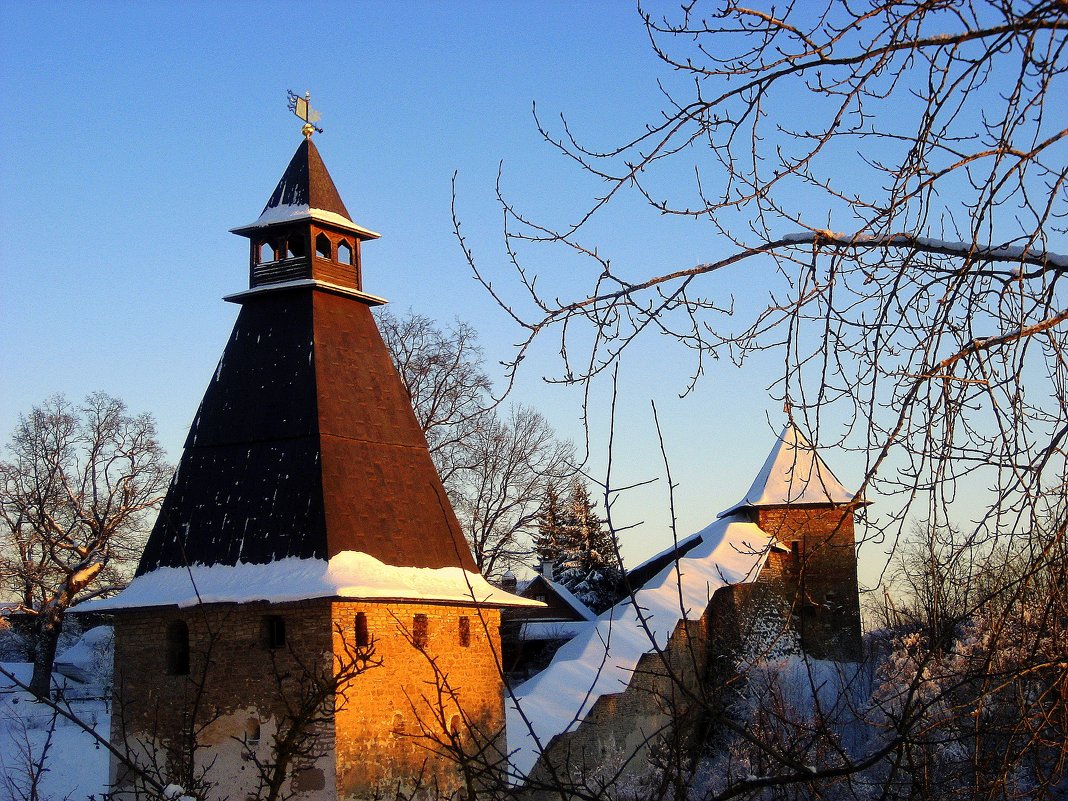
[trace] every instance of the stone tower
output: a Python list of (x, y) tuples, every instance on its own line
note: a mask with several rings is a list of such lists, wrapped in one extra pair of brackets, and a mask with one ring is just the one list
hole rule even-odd
[(756, 525), (783, 545), (782, 574), (803, 649), (814, 657), (858, 662), (861, 657), (861, 627), (853, 514), (866, 502), (844, 487), (794, 423), (787, 423), (743, 500), (718, 515), (720, 519), (744, 510)]
[(226, 298), (242, 309), (192, 424), (181, 461), (131, 585), (116, 598), (96, 605), (115, 614), (116, 662), (112, 742), (139, 765), (139, 772), (113, 758), (112, 783), (129, 797), (145, 784), (142, 772), (161, 784), (177, 784), (202, 799), (265, 798), (278, 793), (303, 799), (365, 798), (402, 789), (452, 790), (463, 782), (464, 755), (481, 750), (483, 764), (503, 747), (503, 691), (498, 663), (500, 608), (531, 603), (491, 587), (479, 574), (439, 479), (409, 400), (370, 312), (385, 301), (363, 291), (361, 245), (379, 236), (353, 222), (308, 132), (256, 222), (233, 230), (250, 240), (249, 289)]

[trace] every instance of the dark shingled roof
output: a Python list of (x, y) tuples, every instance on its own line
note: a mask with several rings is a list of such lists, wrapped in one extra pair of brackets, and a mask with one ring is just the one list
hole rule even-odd
[[(189, 432), (181, 461), (137, 570), (139, 576), (165, 565), (263, 563), (286, 557), (329, 558), (344, 550), (362, 551), (390, 565), (435, 568), (457, 566), (477, 570), (436, 471), (407, 394), (374, 321), (368, 304), (358, 297), (317, 286), (305, 285), (245, 295), (237, 322)], [(306, 148), (319, 157), (305, 141), (290, 168)]]
[(280, 206), (306, 205), (312, 208), (333, 212), (348, 218), (349, 214), (316, 147), (309, 138), (301, 143), (264, 208), (263, 211)]

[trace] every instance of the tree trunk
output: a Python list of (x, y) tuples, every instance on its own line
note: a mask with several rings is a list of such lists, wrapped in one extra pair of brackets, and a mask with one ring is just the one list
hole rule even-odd
[(34, 695), (38, 698), (48, 698), (51, 686), (52, 671), (63, 620), (62, 612), (53, 612), (42, 617), (37, 640), (36, 654), (30, 688)]

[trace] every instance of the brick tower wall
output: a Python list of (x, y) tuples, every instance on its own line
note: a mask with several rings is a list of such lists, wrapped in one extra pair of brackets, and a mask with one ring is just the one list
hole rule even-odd
[(754, 523), (792, 550), (786, 584), (803, 648), (814, 657), (850, 661), (861, 659), (861, 631), (853, 516), (854, 506), (804, 507), (760, 507), (754, 511)]
[[(282, 693), (291, 695), (310, 684), (311, 677), (328, 666), (331, 646), (329, 602), (311, 601), (288, 604), (205, 605), (186, 609), (153, 609), (115, 615), (115, 678), (111, 741), (120, 748), (127, 746), (152, 776), (163, 783), (177, 783), (206, 801), (255, 797), (259, 782), (252, 756), (267, 762), (278, 723), (289, 718)], [(295, 774), (291, 786), (306, 801), (334, 799), (333, 734), (330, 725), (318, 725), (309, 733), (322, 757)], [(167, 637), (175, 621), (185, 622), (189, 636), (188, 674), (175, 676)], [(270, 614), (285, 619), (285, 646), (269, 650), (265, 639), (264, 620)], [(113, 758), (110, 782), (127, 798), (136, 785), (134, 777)]]
[[(399, 787), (407, 794), (421, 788), (430, 790), (430, 797), (447, 796), (464, 785), (464, 756), (479, 751), (482, 756), (466, 765), (476, 788), (478, 775), (503, 759), (505, 747), (503, 685), (500, 669), (500, 610), (412, 603), (334, 603), (332, 610), (335, 653), (343, 653), (356, 627), (356, 613), (363, 613), (379, 667), (366, 672), (338, 694), (336, 715), (337, 783), (339, 798), (393, 797)], [(425, 615), (425, 646), (416, 649), (412, 641), (418, 631), (415, 615)], [(466, 645), (460, 623), (466, 617)]]
[[(207, 801), (254, 798), (261, 786), (254, 759), (269, 765), (276, 736), (291, 724), (304, 698), (330, 685), (336, 672), (369, 655), (368, 668), (343, 685), (318, 722), (307, 728), (299, 741), (313, 749), (287, 771), (284, 788), (301, 801), (373, 798), (400, 786), (415, 789), (417, 784), (450, 792), (465, 783), (456, 755), (488, 745), (491, 755), (503, 750), (503, 688), (499, 671), (499, 611), (465, 607), (391, 602), (333, 602), (321, 600), (283, 604), (204, 605), (186, 610), (158, 609), (116, 614), (114, 709), (111, 739), (120, 749), (125, 747), (160, 781), (180, 784)], [(167, 634), (175, 621), (185, 622), (189, 635), (189, 674), (173, 676)], [(110, 779), (121, 795), (130, 798), (136, 785), (132, 774), (113, 758)], [(270, 649), (266, 621), (271, 616), (285, 620), (285, 646)], [(423, 650), (412, 647), (414, 615), (425, 615), (427, 636)], [(356, 613), (364, 614), (371, 648), (356, 648)], [(460, 617), (467, 617), (468, 645), (461, 645)]]

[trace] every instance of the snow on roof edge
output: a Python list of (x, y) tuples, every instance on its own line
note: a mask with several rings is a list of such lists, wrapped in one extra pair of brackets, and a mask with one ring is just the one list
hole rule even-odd
[(577, 727), (600, 696), (620, 692), (628, 686), (640, 658), (654, 647), (649, 636), (662, 649), (682, 618), (695, 619), (701, 616), (715, 592), (724, 586), (754, 581), (767, 556), (772, 537), (740, 515), (718, 519), (686, 541), (700, 535), (701, 543), (666, 567), (629, 598), (606, 611), (557, 651), (549, 667), (515, 689), (514, 696), (506, 706), (508, 746), (513, 776), (527, 776), (541, 754), (536, 742), (546, 746), (557, 735)]
[(490, 584), (479, 574), (466, 571), (459, 567), (433, 568), (400, 567), (388, 565), (365, 553), (345, 551), (327, 560), (289, 557), (266, 564), (208, 565), (199, 564), (184, 568), (159, 568), (136, 578), (114, 598), (90, 601), (79, 605), (77, 611), (116, 611), (162, 606), (185, 608), (205, 603), (250, 603), (264, 601), (276, 603), (333, 598), (382, 601), (403, 600), (462, 603), (501, 607), (543, 607), (542, 603), (508, 593)]
[(370, 239), (380, 238), (381, 234), (361, 226), (342, 214), (312, 207), (306, 204), (266, 206), (255, 222), (229, 229), (234, 233), (243, 233), (258, 228), (310, 219), (344, 228)]

